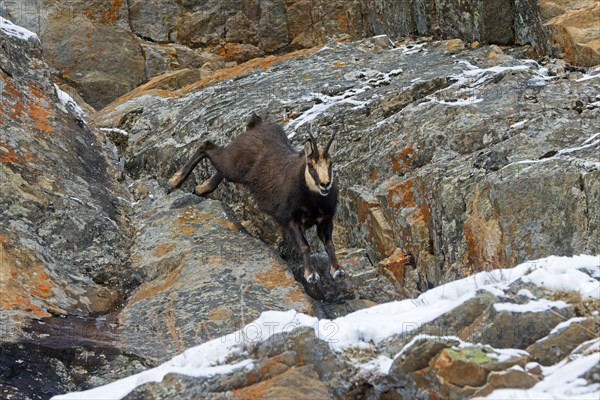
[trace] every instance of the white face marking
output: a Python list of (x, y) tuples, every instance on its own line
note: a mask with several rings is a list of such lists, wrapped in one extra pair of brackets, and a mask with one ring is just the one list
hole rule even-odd
[(308, 187), (311, 191), (320, 193), (320, 190), (318, 186), (315, 182), (309, 171), (308, 165), (305, 169), (305, 177), (306, 183)]
[[(307, 161), (307, 165), (305, 169), (305, 177), (308, 188), (312, 191), (321, 194), (323, 197), (328, 195), (333, 183), (333, 176), (329, 176), (329, 163), (322, 158), (316, 163), (313, 162), (313, 166), (319, 179), (319, 184), (315, 180), (311, 174), (308, 165), (308, 158)], [(319, 185), (323, 183), (325, 182), (328, 184), (324, 187)]]

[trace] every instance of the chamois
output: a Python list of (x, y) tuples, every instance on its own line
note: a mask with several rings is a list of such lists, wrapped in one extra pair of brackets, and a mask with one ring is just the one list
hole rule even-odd
[[(208, 140), (202, 143), (188, 163), (169, 180), (166, 186), (168, 192), (179, 187), (190, 174), (201, 159), (207, 157), (216, 169), (216, 173), (209, 179), (195, 188), (194, 193), (199, 196), (205, 196), (214, 191), (223, 179), (240, 184), (248, 188), (255, 199), (260, 210), (271, 216), (294, 241), (303, 258), (305, 278), (308, 282), (320, 281), (320, 277), (313, 267), (310, 256), (310, 248), (305, 236), (305, 230), (316, 224), (318, 237), (324, 245), (334, 272), (333, 279), (342, 276), (344, 272), (339, 267), (332, 238), (333, 228), (333, 219), (337, 208), (338, 193), (333, 177), (330, 147), (335, 137), (335, 131), (324, 149), (318, 148), (316, 139), (309, 133), (310, 138), (305, 142), (304, 151), (299, 151), (291, 144), (280, 125), (274, 124), (264, 124), (259, 116), (253, 114), (247, 126), (247, 130), (237, 136), (225, 147), (219, 146)], [(332, 278), (330, 270), (326, 267), (325, 277)]]

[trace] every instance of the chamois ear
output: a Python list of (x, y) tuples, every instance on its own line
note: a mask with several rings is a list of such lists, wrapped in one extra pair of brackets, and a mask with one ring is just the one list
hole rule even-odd
[(305, 142), (304, 147), (305, 156), (308, 158), (314, 153), (312, 142), (310, 139)]

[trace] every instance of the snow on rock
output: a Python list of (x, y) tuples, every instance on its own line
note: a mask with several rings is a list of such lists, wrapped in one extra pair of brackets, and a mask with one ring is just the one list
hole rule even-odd
[(549, 335), (552, 335), (561, 331), (567, 328), (571, 325), (578, 322), (584, 321), (587, 318), (583, 317), (574, 317), (557, 325), (555, 328), (553, 328)]
[[(542, 287), (553, 290), (572, 291), (578, 292), (584, 297), (600, 297), (600, 287), (598, 281), (588, 274), (589, 272), (574, 268), (568, 263), (552, 262), (542, 269), (538, 269), (523, 277), (523, 281), (527, 283), (530, 282)], [(600, 267), (598, 262), (600, 257), (595, 258), (596, 263), (586, 267), (590, 272), (597, 271)]]
[(9, 36), (18, 38), (27, 41), (31, 40), (35, 40), (39, 41), (38, 36), (34, 33), (22, 27), (18, 26), (14, 24), (10, 21), (0, 16), (0, 32)]
[(55, 90), (58, 97), (62, 105), (76, 114), (80, 118), (78, 119), (84, 120), (87, 116), (87, 115), (71, 96), (67, 93), (63, 91), (54, 83)]
[(512, 312), (541, 312), (549, 310), (553, 308), (559, 309), (568, 307), (567, 303), (563, 301), (550, 301), (545, 299), (541, 299), (536, 301), (531, 301), (526, 304), (502, 303), (498, 303), (494, 305), (495, 310), (499, 312), (505, 311)]
[(300, 326), (313, 326), (317, 322), (316, 318), (292, 311), (285, 312), (263, 312), (259, 318), (238, 331), (191, 348), (157, 367), (94, 389), (55, 396), (51, 399), (75, 399), (79, 400), (90, 399), (108, 400), (122, 398), (139, 386), (149, 382), (160, 382), (168, 373), (176, 373), (194, 377), (209, 376), (228, 373), (243, 368), (251, 368), (253, 364), (252, 360), (245, 360), (232, 364), (221, 365), (231, 356), (237, 353), (243, 353), (245, 345), (267, 340), (271, 335), (282, 332), (288, 332)]
[[(418, 298), (392, 302), (357, 311), (334, 320), (322, 320), (293, 311), (281, 312), (263, 312), (259, 318), (238, 331), (190, 349), (157, 367), (92, 390), (56, 396), (52, 399), (119, 399), (146, 382), (160, 382), (167, 373), (177, 373), (192, 376), (208, 376), (253, 367), (253, 360), (248, 359), (232, 364), (222, 364), (233, 355), (244, 356), (247, 345), (267, 340), (273, 334), (290, 331), (301, 326), (312, 327), (318, 337), (328, 343), (333, 350), (341, 353), (350, 348), (373, 348), (373, 344), (394, 335), (413, 331), (474, 297), (479, 290), (503, 290), (518, 279), (547, 287), (548, 282), (562, 290), (583, 291), (586, 295), (600, 297), (600, 283), (591, 277), (599, 267), (600, 256), (581, 256), (570, 257), (550, 257), (521, 264), (513, 268), (487, 271), (434, 288), (422, 294)], [(584, 385), (578, 377), (594, 365), (599, 358), (596, 354), (558, 365), (547, 371), (548, 377), (529, 391), (502, 391), (501, 395), (492, 394), (493, 398), (528, 398), (529, 393), (534, 396), (571, 396), (588, 395), (578, 389)], [(521, 305), (502, 303), (495, 305), (497, 310), (523, 311), (533, 311), (566, 306), (565, 302), (540, 299)], [(388, 357), (375, 355), (371, 360), (361, 362), (358, 366), (363, 373), (385, 374), (393, 361)], [(507, 349), (494, 349), (495, 353), (502, 359), (524, 354), (523, 350)], [(473, 345), (461, 341), (465, 347)], [(584, 390), (592, 390), (587, 385)], [(566, 279), (567, 275), (576, 278)]]
[(597, 400), (600, 389), (600, 383), (588, 384), (587, 380), (580, 377), (591, 368), (597, 365), (599, 358), (598, 353), (587, 355), (572, 361), (565, 360), (556, 365), (544, 369), (544, 379), (529, 389), (504, 389), (496, 390), (486, 397), (488, 399), (496, 399), (500, 400), (515, 399), (534, 399), (538, 400), (547, 399), (573, 400), (588, 399), (592, 399)]

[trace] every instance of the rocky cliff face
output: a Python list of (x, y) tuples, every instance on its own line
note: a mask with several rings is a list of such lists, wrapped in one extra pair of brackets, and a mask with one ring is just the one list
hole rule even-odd
[[(499, 388), (529, 388), (545, 377), (538, 390), (574, 365), (587, 391), (597, 379), (597, 263), (594, 257), (526, 264), (510, 272), (497, 270), (549, 255), (599, 254), (600, 157), (599, 70), (575, 68), (559, 60), (531, 60), (529, 47), (503, 47), (428, 38), (391, 41), (386, 35), (355, 41), (340, 38), (320, 46), (233, 64), (182, 69), (154, 78), (89, 117), (52, 82), (63, 54), (53, 60), (53, 53), (95, 49), (132, 73), (116, 83), (111, 79), (116, 70), (98, 74), (92, 62), (80, 71), (78, 57), (71, 84), (99, 105), (113, 98), (89, 82), (123, 85), (123, 92), (149, 77), (147, 58), (138, 58), (131, 46), (107, 51), (92, 31), (121, 29), (107, 45), (117, 45), (124, 35), (139, 44), (177, 55), (204, 54), (194, 43), (148, 43), (174, 40), (169, 18), (208, 18), (202, 9), (179, 2), (163, 9), (162, 24), (133, 24), (132, 15), (149, 16), (145, 3), (113, 1), (75, 16), (76, 26), (57, 27), (65, 6), (60, 2), (36, 2), (49, 10), (43, 38), (0, 19), (0, 319), (0, 392), (3, 397), (44, 399), (56, 394), (92, 388), (149, 369), (192, 346), (203, 345), (166, 366), (194, 364), (195, 376), (167, 375), (163, 383), (147, 384), (122, 394), (131, 398), (178, 398), (182, 393), (219, 398), (327, 397), (352, 398), (463, 398), (486, 395)], [(340, 259), (350, 276), (334, 285), (302, 286), (292, 279), (299, 264), (284, 249), (273, 223), (258, 213), (241, 188), (225, 183), (207, 200), (185, 193), (212, 173), (210, 165), (200, 165), (183, 190), (166, 195), (159, 186), (189, 158), (200, 140), (208, 138), (222, 144), (241, 131), (252, 111), (283, 125), (298, 149), (310, 130), (322, 140), (337, 128), (335, 172), (342, 195), (334, 234)], [(261, 18), (275, 18), (275, 12), (253, 18), (237, 13), (222, 32), (217, 23), (208, 32), (190, 32), (190, 38), (209, 42), (223, 34), (267, 52), (280, 52), (259, 28)], [(57, 45), (68, 27), (72, 41), (85, 40), (87, 47)], [(368, 5), (389, 18), (397, 17), (389, 3)], [(328, 341), (336, 325), (347, 347)], [(313, 10), (314, 5), (287, 2), (285, 9)], [(277, 2), (259, 2), (261, 9), (280, 10)], [(358, 310), (422, 294), (419, 299)], [(251, 335), (259, 323), (271, 337)], [(315, 246), (314, 261), (323, 268), (323, 256)], [(476, 279), (450, 282), (485, 270)], [(288, 34), (283, 50), (294, 50)], [(382, 324), (387, 317), (401, 325)], [(242, 327), (242, 333), (219, 338)]]
[[(178, 90), (159, 92), (142, 88), (96, 114), (98, 124), (126, 129), (131, 135), (126, 153), (128, 173), (137, 178), (156, 177), (164, 181), (184, 163), (201, 140), (210, 138), (222, 144), (241, 130), (247, 116), (256, 111), (268, 120), (282, 123), (299, 147), (309, 129), (326, 137), (334, 125), (339, 128), (335, 171), (341, 192), (336, 238), (339, 245), (366, 248), (369, 258), (406, 290), (421, 291), (458, 277), (500, 266), (508, 266), (551, 253), (565, 255), (600, 251), (598, 239), (598, 136), (597, 77), (569, 71), (560, 63), (539, 64), (493, 46), (464, 49), (462, 41), (392, 43), (385, 36), (356, 43), (336, 43), (296, 57), (266, 58), (214, 75), (214, 84), (207, 85), (211, 77)], [(224, 185), (215, 195), (235, 205), (240, 218), (256, 220), (257, 211), (248, 205), (236, 187)], [(207, 164), (196, 173), (186, 190), (210, 176), (212, 171)], [(270, 224), (265, 230), (255, 224), (255, 231), (267, 241), (272, 240)]]
[(35, 32), (40, 36), (53, 73), (63, 83), (72, 86), (86, 102), (99, 109), (149, 79), (166, 72), (192, 68), (200, 75), (266, 54), (277, 54), (324, 44), (333, 35), (354, 39), (386, 34), (393, 38), (410, 35), (459, 38), (469, 42), (482, 42), (502, 45), (529, 44), (540, 54), (559, 54), (575, 65), (592, 66), (600, 63), (596, 25), (598, 10), (595, 0), (564, 2), (529, 0), (509, 0), (490, 2), (480, 0), (374, 1), (316, 1), (308, 0), (286, 1), (277, 0), (245, 1), (179, 1), (103, 0), (94, 2), (74, 1), (27, 0), (19, 2), (7, 2), (0, 4), (0, 14)]

